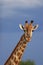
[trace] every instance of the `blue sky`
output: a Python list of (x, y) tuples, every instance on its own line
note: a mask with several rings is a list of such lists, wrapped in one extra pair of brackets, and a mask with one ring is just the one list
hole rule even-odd
[(12, 51), (15, 47), (20, 38), (23, 33), (24, 32), (19, 29), (19, 25), (20, 23), (24, 25), (26, 19), (27, 20), (28, 20), (29, 23), (31, 20), (34, 20), (34, 25), (37, 24), (39, 25), (39, 27), (33, 34), (32, 41), (30, 42), (29, 43), (25, 50), (22, 60), (26, 60), (24, 59), (29, 60), (27, 59), (34, 60), (36, 64), (37, 65), (43, 65), (43, 50), (42, 52), (43, 48), (43, 28), (42, 30), (43, 26), (43, 0), (15, 0), (17, 1), (13, 0), (0, 0), (0, 4), (1, 2), (0, 7), (0, 65), (3, 65), (4, 63), (7, 59)]

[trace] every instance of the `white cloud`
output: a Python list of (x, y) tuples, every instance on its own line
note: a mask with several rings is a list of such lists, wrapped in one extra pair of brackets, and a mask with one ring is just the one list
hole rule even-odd
[(0, 7), (1, 7), (3, 11), (2, 12), (2, 16), (4, 16), (12, 14), (12, 9), (14, 9), (14, 10), (18, 8), (25, 8), (23, 9), (28, 8), (32, 8), (37, 7), (35, 8), (42, 6), (43, 6), (43, 0), (1, 0), (1, 6)]
[(20, 7), (24, 8), (27, 7), (27, 8), (39, 6), (43, 6), (43, 0), (4, 0), (2, 1), (5, 7), (6, 4), (6, 6), (11, 7)]

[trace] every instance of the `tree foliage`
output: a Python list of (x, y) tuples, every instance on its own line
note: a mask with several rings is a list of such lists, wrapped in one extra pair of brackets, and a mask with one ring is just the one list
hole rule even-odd
[(29, 61), (21, 61), (19, 65), (35, 65), (34, 61), (33, 61), (27, 60)]

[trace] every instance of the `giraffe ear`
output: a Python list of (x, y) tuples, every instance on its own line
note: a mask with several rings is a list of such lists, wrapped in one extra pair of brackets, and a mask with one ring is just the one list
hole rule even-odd
[(20, 23), (19, 26), (22, 31), (23, 29), (24, 31), (24, 25), (23, 27)]
[(36, 30), (37, 29), (39, 25), (38, 24), (34, 26), (33, 29), (34, 30)]

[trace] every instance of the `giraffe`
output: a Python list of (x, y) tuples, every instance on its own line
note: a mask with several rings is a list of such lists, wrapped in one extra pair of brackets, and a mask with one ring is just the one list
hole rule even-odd
[(20, 29), (24, 31), (24, 32), (20, 39), (18, 43), (12, 52), (10, 56), (7, 60), (4, 65), (19, 65), (19, 61), (20, 62), (24, 51), (27, 45), (27, 43), (31, 41), (33, 31), (37, 29), (38, 27), (38, 25), (33, 26), (33, 22), (32, 20), (29, 24), (28, 21), (25, 21), (25, 25), (24, 26), (20, 24), (19, 25)]

